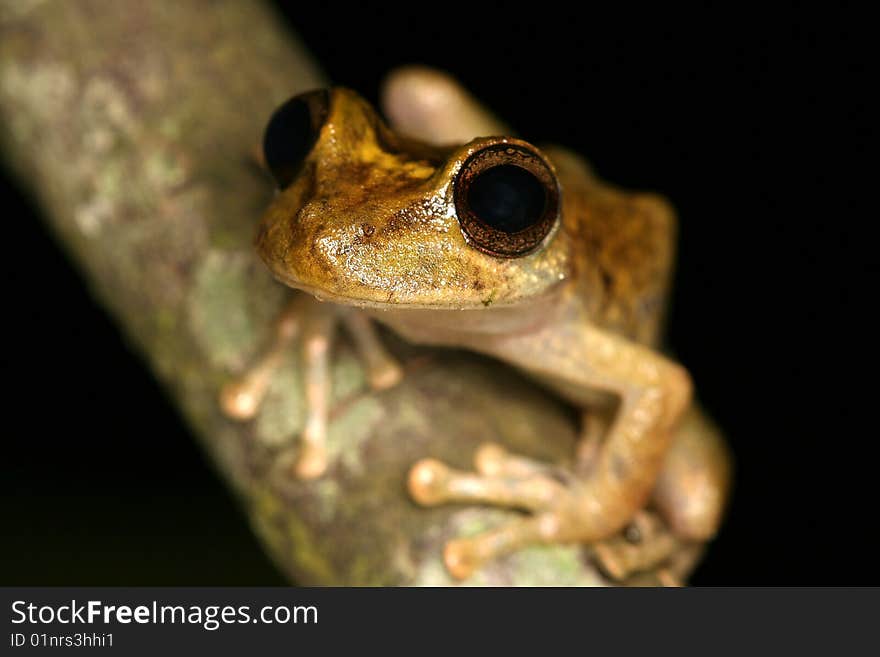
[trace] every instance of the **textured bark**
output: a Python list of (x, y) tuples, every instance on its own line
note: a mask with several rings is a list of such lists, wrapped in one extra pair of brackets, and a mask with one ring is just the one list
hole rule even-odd
[[(367, 392), (360, 366), (344, 344), (336, 358), (333, 420), (330, 429), (331, 467), (327, 476), (306, 485), (287, 475), (292, 446), (303, 420), (301, 386), (295, 352), (272, 386), (268, 400), (255, 421), (241, 424), (228, 420), (218, 411), (218, 389), (253, 360), (267, 339), (270, 324), (287, 292), (272, 280), (250, 248), (254, 226), (272, 191), (249, 157), (270, 112), (285, 97), (323, 82), (314, 64), (268, 9), (258, 3), (202, 0), (141, 2), (7, 0), (0, 11), (0, 121), (7, 160), (42, 205), (46, 218), (99, 297), (170, 392), (225, 479), (235, 488), (268, 552), (294, 582), (314, 584), (451, 584), (440, 559), (444, 540), (509, 520), (511, 512), (459, 507), (422, 510), (408, 499), (403, 485), (408, 468), (418, 458), (433, 456), (467, 468), (477, 445), (491, 439), (537, 457), (561, 459), (572, 451), (576, 421), (569, 409), (504, 367), (468, 354), (416, 351), (394, 344), (409, 366), (404, 383), (380, 395)], [(483, 569), (470, 583), (590, 585), (604, 583), (582, 548), (530, 548)]]

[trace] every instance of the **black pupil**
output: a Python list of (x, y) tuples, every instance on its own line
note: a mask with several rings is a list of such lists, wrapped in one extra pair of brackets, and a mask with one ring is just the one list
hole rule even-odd
[(467, 201), (471, 211), (481, 220), (492, 228), (508, 233), (515, 233), (530, 227), (539, 221), (543, 215), (546, 203), (546, 192), (541, 182), (527, 170), (515, 165), (506, 164), (492, 167), (480, 173), (471, 183), (467, 192)]
[(316, 97), (325, 92), (317, 91), (293, 97), (275, 111), (268, 124), (264, 136), (263, 145), (264, 157), (267, 164), (280, 189), (288, 186), (294, 179), (304, 159), (312, 149), (317, 138), (322, 117), (314, 115)]

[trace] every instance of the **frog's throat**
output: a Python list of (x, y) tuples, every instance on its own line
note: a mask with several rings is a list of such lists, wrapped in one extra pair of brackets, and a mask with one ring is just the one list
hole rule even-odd
[[(483, 308), (486, 304), (463, 304), (453, 307), (446, 303), (428, 304), (405, 301), (379, 301), (370, 299), (356, 298), (340, 294), (295, 280), (285, 278), (280, 281), (290, 287), (310, 295), (320, 301), (364, 309), (381, 310), (397, 310), (401, 311), (410, 309), (417, 310), (433, 309), (456, 310), (469, 310)], [(506, 304), (512, 306), (517, 304)]]

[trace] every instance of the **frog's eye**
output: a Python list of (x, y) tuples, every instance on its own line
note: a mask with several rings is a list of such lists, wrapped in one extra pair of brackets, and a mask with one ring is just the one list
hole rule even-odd
[(513, 258), (525, 255), (536, 250), (556, 226), (559, 204), (559, 185), (553, 170), (540, 154), (523, 144), (499, 143), (482, 148), (470, 155), (457, 174), (454, 184), (454, 196), (459, 223), (467, 241), (480, 250), (493, 256)]
[(316, 90), (303, 93), (293, 97), (280, 106), (271, 117), (265, 131), (263, 141), (263, 150), (265, 161), (279, 188), (284, 189), (294, 180), (302, 163), (313, 147), (328, 114), (329, 102), (329, 93), (325, 90)]

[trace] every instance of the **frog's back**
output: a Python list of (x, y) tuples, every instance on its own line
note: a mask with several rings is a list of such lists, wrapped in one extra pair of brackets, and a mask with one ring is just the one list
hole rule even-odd
[(645, 344), (656, 345), (661, 337), (675, 255), (676, 217), (669, 203), (657, 195), (623, 191), (598, 180), (582, 167), (576, 172), (562, 173), (564, 199), (563, 214), (566, 228), (573, 237), (578, 288), (591, 319), (595, 324)]

